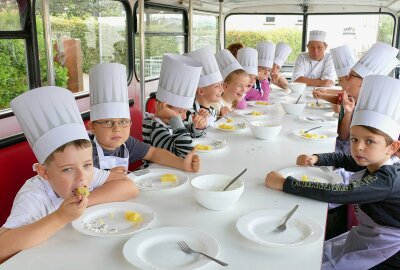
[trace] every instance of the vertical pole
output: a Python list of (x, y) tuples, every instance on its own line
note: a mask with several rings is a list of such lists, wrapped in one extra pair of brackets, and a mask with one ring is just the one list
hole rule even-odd
[(139, 77), (140, 83), (140, 103), (142, 115), (144, 116), (145, 112), (145, 36), (144, 15), (144, 0), (138, 0), (139, 14), (139, 30), (140, 52), (140, 79)]
[(191, 52), (193, 49), (193, 0), (189, 0), (188, 21), (188, 52)]
[(219, 0), (219, 46), (218, 46), (220, 51), (221, 50), (224, 48), (224, 40), (225, 36), (224, 29), (224, 23), (223, 6), (223, 0)]
[(51, 26), (50, 22), (49, 5), (49, 0), (43, 0), (41, 1), (42, 13), (43, 27), (44, 35), (45, 46), (47, 65), (47, 75), (48, 85), (54, 86), (55, 84), (55, 75), (53, 55), (53, 49), (51, 39)]

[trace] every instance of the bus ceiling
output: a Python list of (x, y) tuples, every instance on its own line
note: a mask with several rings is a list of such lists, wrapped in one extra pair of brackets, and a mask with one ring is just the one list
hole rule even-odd
[[(396, 14), (400, 11), (400, 0), (381, 0), (379, 1), (373, 0), (292, 0), (192, 0), (193, 6), (195, 10), (200, 10), (212, 12), (219, 12), (219, 3), (223, 1), (223, 10), (224, 14), (237, 13), (304, 13), (302, 12), (314, 13), (345, 12), (343, 13), (364, 12), (388, 12)], [(146, 1), (144, 2), (157, 3), (185, 7), (189, 6), (189, 0), (156, 0), (154, 1)]]

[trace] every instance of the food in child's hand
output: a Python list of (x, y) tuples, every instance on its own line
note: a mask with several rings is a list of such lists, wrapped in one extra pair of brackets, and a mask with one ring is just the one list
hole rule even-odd
[(131, 222), (139, 222), (143, 220), (142, 216), (137, 212), (130, 211), (126, 211), (125, 214), (125, 219)]
[(233, 130), (236, 128), (234, 126), (223, 123), (224, 124), (220, 124), (219, 127), (220, 129)]
[(211, 150), (214, 148), (210, 145), (197, 144), (196, 146), (195, 144), (195, 149), (198, 150)]
[(83, 187), (78, 187), (75, 189), (75, 193), (78, 194), (82, 195), (86, 197), (88, 197), (90, 192), (89, 191), (87, 187), (85, 186), (81, 186)]
[(255, 104), (260, 105), (270, 105), (270, 103), (266, 101), (256, 101)]
[(177, 180), (177, 176), (174, 174), (163, 174), (162, 176), (161, 174), (160, 180), (161, 178), (161, 182), (168, 183), (166, 182), (171, 182), (175, 183)]

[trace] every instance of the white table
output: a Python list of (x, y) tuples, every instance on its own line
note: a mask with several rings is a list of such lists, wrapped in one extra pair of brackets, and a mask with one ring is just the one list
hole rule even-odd
[[(296, 116), (284, 115), (279, 103), (269, 117), (282, 118), (283, 128), (278, 138), (271, 140), (256, 140), (249, 129), (236, 133), (210, 129), (206, 136), (210, 138), (225, 138), (229, 145), (226, 150), (213, 154), (201, 153), (201, 172), (188, 174), (191, 179), (198, 175), (217, 173), (235, 175), (245, 168), (249, 169), (242, 177), (245, 183), (245, 191), (234, 207), (223, 211), (214, 211), (208, 210), (199, 205), (192, 196), (191, 187), (189, 183), (175, 190), (163, 191), (144, 191), (132, 201), (147, 205), (156, 211), (157, 218), (152, 228), (164, 226), (185, 226), (197, 228), (207, 233), (216, 239), (220, 247), (218, 258), (230, 264), (224, 269), (299, 269), (316, 270), (320, 268), (322, 254), (323, 238), (313, 244), (300, 248), (272, 248), (253, 243), (239, 234), (235, 226), (237, 220), (243, 215), (256, 210), (277, 208), (290, 210), (296, 203), (300, 205), (297, 214), (303, 214), (312, 218), (324, 228), (326, 219), (327, 204), (269, 189), (264, 186), (265, 174), (271, 170), (276, 170), (295, 165), (295, 157), (301, 153), (328, 152), (334, 151), (334, 139), (320, 142), (303, 140), (289, 133), (292, 129), (313, 127), (313, 125), (299, 120)], [(42, 245), (21, 252), (0, 266), (1, 269), (94, 269), (136, 269), (124, 259), (122, 252), (123, 245), (131, 236), (103, 238), (83, 235), (73, 229), (71, 225), (68, 225)], [(201, 269), (222, 269), (218, 264), (211, 262)], [(322, 110), (314, 110), (317, 114), (326, 113)]]

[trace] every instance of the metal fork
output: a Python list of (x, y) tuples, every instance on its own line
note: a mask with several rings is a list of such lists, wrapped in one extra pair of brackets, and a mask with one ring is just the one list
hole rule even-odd
[(290, 217), (292, 216), (299, 206), (300, 205), (296, 205), (287, 215), (285, 218), (284, 222), (278, 226), (277, 225), (276, 230), (280, 231), (281, 232), (285, 231), (286, 229), (286, 224)]
[(194, 250), (189, 247), (184, 241), (181, 241), (177, 243), (181, 250), (187, 254), (197, 253), (202, 255), (218, 263), (223, 266), (227, 266), (228, 264), (219, 260), (204, 253), (197, 251)]
[(322, 127), (323, 126), (319, 126), (312, 128), (305, 131), (304, 132), (304, 133), (308, 133), (309, 131), (317, 129)]
[(323, 172), (329, 174), (330, 172), (329, 168), (325, 166), (320, 166), (322, 167), (319, 167)]

